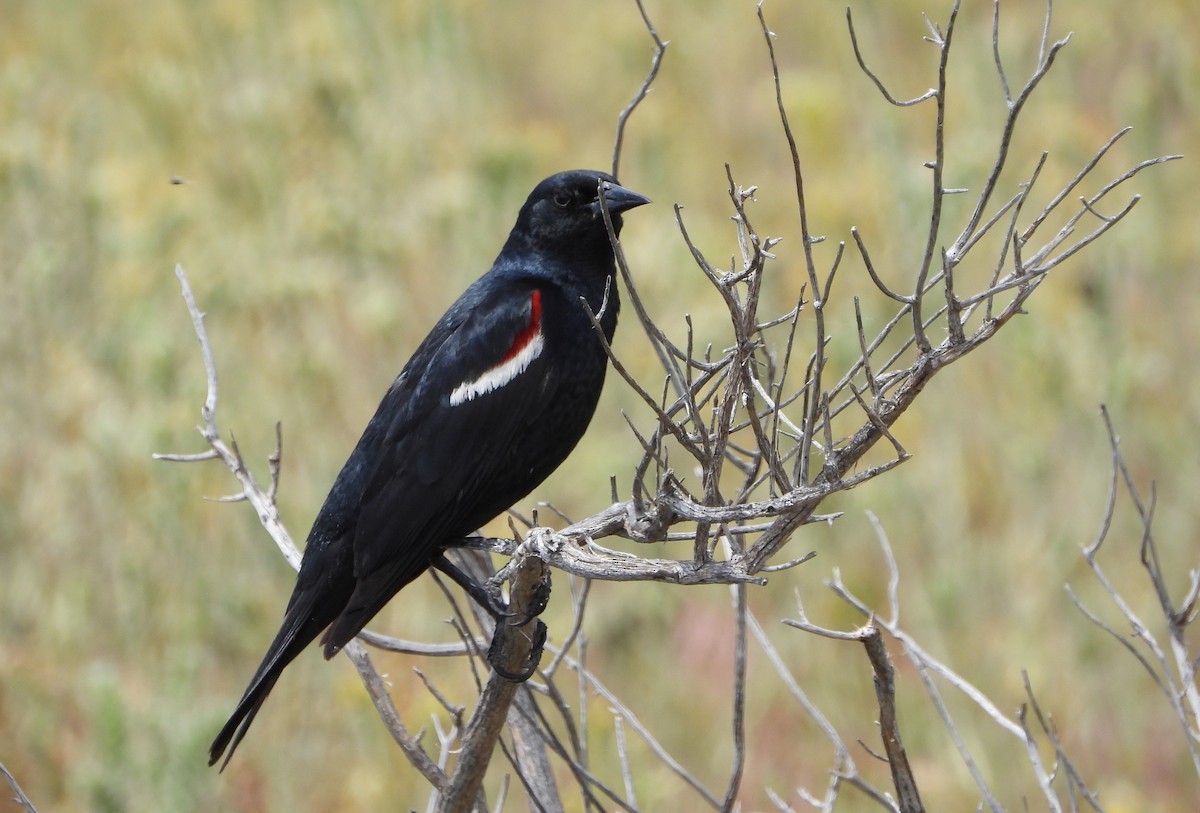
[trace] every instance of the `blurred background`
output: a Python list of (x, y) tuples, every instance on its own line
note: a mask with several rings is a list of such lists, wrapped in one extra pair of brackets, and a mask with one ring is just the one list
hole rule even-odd
[[(220, 465), (153, 463), (151, 453), (198, 451), (204, 369), (172, 268), (181, 262), (206, 313), (222, 383), (219, 418), (264, 479), (276, 420), (283, 422), (282, 516), (299, 540), (387, 385), (438, 315), (491, 262), (532, 184), (560, 168), (609, 168), (616, 117), (644, 78), (652, 48), (633, 1), (241, 2), (2, 0), (0, 34), (0, 757), (43, 811), (320, 811), (423, 807), (428, 790), (389, 740), (349, 663), (309, 652), (288, 670), (226, 773), (205, 767), (206, 746), (237, 700), (279, 621), (294, 578), (247, 506), (208, 502), (236, 485)], [(875, 695), (860, 647), (804, 636), (779, 625), (801, 595), (814, 622), (848, 629), (861, 622), (822, 586), (835, 568), (857, 593), (883, 605), (887, 576), (866, 510), (877, 514), (900, 559), (903, 620), (916, 637), (1010, 712), (1023, 702), (1023, 668), (1081, 770), (1113, 811), (1173, 811), (1196, 806), (1197, 784), (1178, 726), (1146, 672), (1071, 607), (1064, 584), (1118, 625), (1078, 554), (1100, 528), (1111, 457), (1097, 405), (1108, 403), (1138, 484), (1157, 483), (1156, 528), (1179, 593), (1195, 560), (1200, 393), (1192, 374), (1200, 332), (1196, 162), (1189, 156), (1129, 183), (1144, 199), (1112, 234), (1062, 267), (993, 343), (937, 378), (897, 429), (914, 460), (826, 507), (847, 512), (834, 526), (805, 528), (786, 551), (819, 557), (750, 591), (750, 602), (799, 680), (851, 741), (877, 742)], [(723, 308), (689, 258), (670, 207), (679, 202), (696, 242), (719, 266), (736, 253), (723, 165), (760, 190), (751, 212), (761, 233), (784, 236), (770, 286), (774, 314), (789, 309), (804, 278), (788, 158), (753, 2), (647, 0), (647, 10), (670, 46), (654, 91), (630, 122), (620, 178), (657, 204), (628, 216), (625, 249), (652, 313), (681, 337), (685, 312), (718, 335)], [(765, 10), (777, 37), (786, 101), (802, 152), (820, 265), (857, 225), (885, 277), (898, 285), (916, 269), (927, 221), (932, 107), (890, 108), (854, 64), (841, 4), (771, 0)], [(1057, 2), (1053, 35), (1075, 35), (1026, 112), (1004, 198), (1047, 149), (1042, 201), (1120, 127), (1135, 127), (1102, 164), (1100, 182), (1151, 156), (1193, 151), (1200, 105), (1200, 21), (1184, 0)], [(599, 584), (590, 596), (589, 663), (685, 765), (721, 796), (728, 770), (732, 616), (728, 589)], [(752, 647), (744, 810), (769, 808), (765, 788), (822, 787), (831, 749)], [(950, 91), (948, 184), (978, 189), (1005, 113), (990, 53), (990, 2), (964, 0)], [(604, 508), (614, 474), (624, 494), (640, 452), (620, 413), (648, 425), (649, 417), (613, 376), (591, 431), (569, 463), (520, 507), (527, 513), (544, 499), (576, 518)], [(897, 96), (918, 96), (933, 84), (936, 61), (920, 12), (944, 21), (950, 3), (853, 3), (864, 53)], [(973, 810), (978, 796), (907, 662), (898, 660), (902, 731), (929, 809)], [(1022, 748), (955, 696), (948, 702), (1001, 802), (1014, 808), (1036, 795)], [(402, 715), (417, 730), (439, 709), (410, 668), (425, 668), (457, 703), (474, 698), (461, 666), (379, 655)], [(442, 597), (425, 578), (393, 602), (372, 628), (413, 639), (453, 641)], [(1105, 563), (1143, 618), (1159, 617), (1137, 562), (1138, 525), (1122, 499)], [(1002, 50), (1015, 86), (1036, 60), (1044, 5), (1005, 0)], [(851, 295), (862, 295), (872, 324), (887, 318), (859, 264), (841, 270), (831, 320), (836, 359), (856, 354)], [(639, 801), (650, 810), (699, 809), (695, 797), (634, 743)], [(592, 704), (596, 770), (619, 786), (607, 706)], [(628, 316), (616, 351), (655, 376), (644, 340)], [(557, 573), (550, 634), (569, 625), (568, 579)], [(945, 215), (948, 236), (969, 211), (956, 199)], [(881, 783), (886, 770), (859, 750), (855, 757)], [(649, 554), (686, 557), (689, 549), (658, 545)], [(869, 808), (848, 792), (845, 811)]]

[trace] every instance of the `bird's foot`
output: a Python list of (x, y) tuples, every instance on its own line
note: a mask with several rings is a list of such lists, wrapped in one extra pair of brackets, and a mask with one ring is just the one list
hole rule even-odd
[(522, 627), (541, 614), (546, 608), (550, 599), (551, 591), (551, 584), (548, 570), (546, 570), (543, 577), (537, 584), (532, 592), (528, 609), (524, 619), (516, 620), (515, 614), (509, 613), (509, 625), (515, 627)]
[[(488, 654), (488, 662), (499, 676), (516, 684), (527, 680), (537, 671), (547, 637), (547, 626), (536, 617), (547, 607), (551, 591), (550, 570), (539, 559), (525, 564), (537, 564), (536, 568), (525, 567), (514, 583), (513, 589), (519, 598), (518, 605), (520, 609), (519, 618), (512, 619), (506, 624), (497, 624)], [(524, 629), (531, 621), (535, 622), (532, 629)]]
[[(530, 651), (522, 668), (518, 671), (511, 671), (500, 664), (504, 654), (505, 641), (508, 636), (502, 635), (498, 628), (498, 634), (494, 637), (488, 653), (488, 661), (495, 673), (501, 677), (513, 683), (522, 683), (526, 681), (536, 673), (544, 650), (544, 646), (547, 636), (547, 626), (538, 619), (533, 631)], [(531, 615), (523, 624), (535, 619)]]

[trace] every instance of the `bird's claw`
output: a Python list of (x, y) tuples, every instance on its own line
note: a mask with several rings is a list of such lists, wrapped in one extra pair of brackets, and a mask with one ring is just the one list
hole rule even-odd
[(514, 623), (510, 620), (517, 617), (517, 613), (513, 612), (507, 608), (506, 604), (497, 603), (485, 605), (485, 609), (493, 618), (498, 623), (504, 621), (508, 621), (511, 626), (521, 626), (529, 620), (519, 623)]
[[(535, 674), (539, 666), (548, 632), (546, 625), (538, 619), (531, 640), (531, 648), (524, 667), (518, 672), (510, 671), (498, 663), (501, 657), (502, 640), (500, 635), (495, 636), (488, 653), (488, 661), (494, 672), (502, 678), (514, 683), (524, 683)], [(533, 620), (532, 616), (523, 624)]]
[[(551, 591), (551, 584), (548, 575), (537, 586), (531, 597), (529, 608), (524, 619), (519, 621), (510, 620), (509, 625), (513, 627), (522, 627), (541, 614), (546, 608), (550, 599)], [(515, 618), (517, 614), (509, 613), (508, 618)]]

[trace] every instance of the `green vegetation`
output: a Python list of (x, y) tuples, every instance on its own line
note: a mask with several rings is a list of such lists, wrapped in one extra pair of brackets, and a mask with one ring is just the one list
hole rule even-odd
[[(202, 501), (233, 490), (219, 466), (152, 463), (151, 452), (194, 451), (204, 372), (172, 269), (182, 262), (206, 312), (221, 376), (220, 422), (256, 462), (271, 450), (276, 419), (284, 428), (283, 516), (299, 539), (378, 398), (434, 318), (493, 258), (529, 185), (559, 168), (609, 165), (615, 117), (643, 79), (651, 49), (633, 2), (450, 2), (5, 2), (0, 46), (0, 757), (43, 811), (330, 811), (423, 806), (426, 787), (389, 741), (349, 664), (307, 655), (288, 671), (226, 774), (205, 768), (205, 750), (274, 631), (293, 577), (246, 507)], [(838, 502), (842, 521), (802, 532), (789, 551), (818, 550), (818, 559), (751, 592), (751, 604), (806, 687), (849, 736), (875, 742), (873, 689), (861, 650), (774, 627), (802, 593), (812, 619), (830, 626), (858, 624), (821, 584), (835, 566), (859, 594), (883, 598), (885, 575), (865, 509), (878, 514), (900, 559), (906, 624), (934, 651), (1009, 710), (1023, 702), (1023, 667), (1085, 774), (1113, 811), (1179, 811), (1199, 794), (1176, 724), (1144, 671), (1071, 608), (1062, 583), (1104, 609), (1077, 551), (1095, 535), (1107, 491), (1109, 452), (1096, 405), (1109, 403), (1136, 478), (1159, 483), (1156, 528), (1183, 588), (1200, 517), (1200, 390), (1190, 376), (1200, 342), (1200, 233), (1193, 224), (1200, 173), (1191, 159), (1138, 176), (1131, 189), (1146, 197), (1115, 232), (1068, 264), (1033, 297), (1031, 315), (935, 383), (898, 427), (915, 460)], [(722, 164), (759, 191), (756, 226), (784, 239), (773, 285), (785, 311), (803, 280), (790, 171), (753, 4), (662, 0), (647, 9), (671, 47), (655, 90), (630, 123), (621, 180), (657, 201), (627, 228), (626, 249), (645, 296), (665, 327), (682, 330), (685, 309), (702, 325), (722, 316), (677, 233), (670, 204), (680, 202), (695, 240), (714, 259), (735, 253)], [(888, 279), (908, 278), (927, 211), (930, 108), (891, 109), (854, 65), (840, 6), (770, 0), (789, 107), (806, 163), (813, 231), (828, 235), (821, 257), (856, 224)], [(1048, 148), (1046, 189), (1067, 176), (1122, 125), (1137, 128), (1109, 156), (1106, 178), (1147, 157), (1191, 149), (1200, 108), (1200, 21), (1183, 0), (1058, 2), (1055, 33), (1076, 32), (1031, 108), (1015, 146), (1019, 176)], [(728, 591), (598, 584), (591, 597), (590, 664), (652, 727), (671, 752), (716, 788), (727, 771)], [(820, 783), (830, 750), (754, 652), (745, 810), (769, 805), (763, 789)], [(986, 35), (991, 3), (965, 0), (949, 127), (952, 186), (985, 169), (1003, 112)], [(639, 452), (619, 413), (648, 418), (613, 377), (592, 431), (571, 461), (534, 495), (577, 517), (605, 506), (613, 472), (624, 489)], [(859, 3), (858, 24), (866, 55), (899, 95), (923, 93), (935, 67), (919, 12), (943, 19), (948, 3)], [(898, 660), (902, 726), (930, 810), (970, 810), (977, 796), (906, 663)], [(457, 702), (470, 702), (473, 687), (455, 665), (381, 655), (399, 709), (415, 730), (440, 710), (409, 668), (426, 669)], [(1021, 750), (963, 705), (952, 704), (1003, 801), (1015, 809), (1030, 791)], [(403, 593), (374, 627), (403, 637), (452, 640), (439, 591), (425, 582)], [(1143, 618), (1157, 615), (1136, 563), (1137, 524), (1123, 503), (1109, 564)], [(1037, 54), (1041, 4), (1006, 0), (1004, 54), (1020, 77)], [(647, 809), (691, 808), (676, 781), (646, 759), (637, 793)], [(830, 319), (837, 353), (855, 353), (850, 307)], [(859, 266), (840, 271), (842, 303), (871, 289)], [(558, 574), (549, 627), (568, 623), (567, 579)], [(646, 349), (629, 319), (616, 350), (633, 361)], [(612, 753), (611, 733), (596, 723), (594, 753)]]

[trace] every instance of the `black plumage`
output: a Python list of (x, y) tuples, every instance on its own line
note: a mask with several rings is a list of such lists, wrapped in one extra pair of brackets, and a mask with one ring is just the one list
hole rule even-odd
[(331, 489), (309, 533), (301, 568), (281, 627), (237, 707), (212, 744), (209, 763), (230, 758), (284, 668), (323, 631), (324, 657), (330, 658), (355, 637), (394, 594), (434, 564), (449, 543), (466, 536), (528, 494), (562, 462), (578, 442), (592, 417), (605, 377), (607, 358), (580, 299), (586, 300), (610, 342), (616, 326), (619, 302), (614, 278), (614, 256), (597, 195), (602, 185), (615, 230), (621, 229), (621, 212), (650, 201), (618, 185), (613, 177), (600, 171), (576, 170), (556, 174), (537, 185), (521, 209), (515, 225), (491, 269), (470, 286), (432, 328), (388, 390)]

